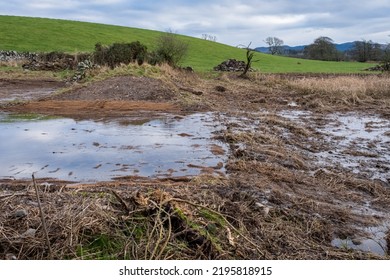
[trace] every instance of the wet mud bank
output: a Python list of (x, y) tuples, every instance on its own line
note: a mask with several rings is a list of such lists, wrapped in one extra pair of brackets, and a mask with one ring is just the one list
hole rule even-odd
[[(292, 221), (305, 224), (308, 228), (308, 233), (317, 239), (341, 249), (364, 251), (383, 256), (388, 256), (388, 247), (386, 239), (389, 234), (390, 222), (389, 210), (390, 181), (389, 172), (390, 140), (389, 135), (390, 121), (379, 116), (356, 113), (342, 113), (318, 114), (306, 111), (285, 110), (276, 112), (247, 113), (230, 122), (224, 136), (225, 141), (230, 144), (232, 151), (227, 167), (228, 172), (240, 185), (251, 189), (255, 188), (264, 193), (263, 206), (274, 210), (283, 211)], [(297, 228), (291, 227), (291, 236), (302, 234)], [(287, 243), (289, 238), (285, 236)]]
[(62, 88), (66, 87), (66, 83), (61, 81), (48, 79), (42, 80), (43, 79), (36, 80), (32, 79), (28, 80), (16, 79), (0, 79), (0, 105), (8, 104), (6, 103), (11, 102), (22, 102), (44, 98), (49, 96), (58, 90)]

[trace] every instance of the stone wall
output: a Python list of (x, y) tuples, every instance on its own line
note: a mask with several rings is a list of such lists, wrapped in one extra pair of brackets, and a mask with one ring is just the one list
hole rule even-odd
[(38, 54), (34, 53), (26, 52), (6, 51), (0, 50), (0, 61), (3, 62), (23, 61), (29, 60), (28, 61), (37, 59), (38, 58)]

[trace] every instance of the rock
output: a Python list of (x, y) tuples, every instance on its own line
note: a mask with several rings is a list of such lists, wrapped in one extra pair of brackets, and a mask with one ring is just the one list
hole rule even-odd
[(261, 209), (265, 207), (265, 205), (259, 202), (256, 202), (255, 205), (256, 207)]
[(26, 64), (23, 64), (22, 67), (24, 70), (43, 71), (60, 71), (70, 69), (72, 69), (72, 66), (67, 63), (63, 61), (48, 62), (44, 62), (33, 60)]
[(228, 59), (217, 66), (215, 67), (214, 68), (215, 71), (236, 72), (244, 71), (246, 66), (246, 63), (243, 61), (238, 61), (234, 59)]
[(7, 255), (6, 253), (5, 259), (8, 260), (17, 260), (17, 258), (14, 254), (8, 253)]
[(271, 207), (268, 207), (265, 205), (259, 202), (256, 202), (255, 205), (257, 208), (263, 212), (264, 216), (267, 216), (269, 214), (270, 208)]
[(386, 62), (381, 64), (380, 64), (373, 67), (371, 67), (364, 70), (366, 71), (382, 71), (382, 72), (386, 71), (390, 71), (390, 62)]
[(74, 75), (72, 79), (74, 81), (79, 81), (85, 78), (86, 74), (86, 71), (95, 67), (91, 61), (88, 59), (78, 63), (77, 68), (77, 70)]
[(20, 219), (26, 217), (28, 213), (25, 209), (19, 209), (15, 211), (10, 215), (11, 218)]
[(32, 228), (29, 228), (28, 230), (21, 235), (21, 237), (26, 238), (34, 238), (37, 230)]
[(32, 60), (37, 58), (39, 54), (27, 52), (5, 51), (0, 50), (0, 61), (6, 62), (15, 61), (19, 61)]
[(226, 90), (227, 89), (223, 86), (219, 86), (219, 85), (215, 87), (215, 90), (219, 92), (225, 92)]
[(185, 67), (179, 68), (182, 70), (187, 71), (185, 72), (190, 72), (190, 73), (194, 72), (194, 69), (190, 66)]
[(261, 98), (259, 99), (255, 99), (251, 101), (251, 103), (260, 104), (265, 104), (266, 103), (266, 99), (265, 98)]

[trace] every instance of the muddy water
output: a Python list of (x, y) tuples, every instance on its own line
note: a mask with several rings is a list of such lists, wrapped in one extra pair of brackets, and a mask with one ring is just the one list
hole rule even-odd
[(91, 181), (111, 180), (117, 177), (128, 176), (162, 177), (198, 175), (203, 172), (216, 173), (221, 174), (225, 172), (223, 164), (226, 160), (227, 146), (213, 139), (213, 132), (219, 129), (214, 123), (214, 114), (197, 114), (181, 117), (169, 115), (164, 115), (150, 120), (128, 119), (128, 118), (112, 120), (108, 122), (82, 121), (76, 121), (72, 119), (51, 119), (43, 116), (23, 115), (9, 115), (1, 114), (0, 119), (0, 178), (30, 178), (34, 171), (36, 177), (46, 177), (80, 182)]
[(308, 112), (300, 111), (282, 111), (281, 116), (313, 128), (322, 134), (326, 144), (320, 151), (312, 154), (319, 167), (343, 169), (365, 178), (379, 180), (386, 184), (390, 184), (390, 120), (373, 115), (368, 115), (353, 113), (341, 113), (324, 115), (320, 117)]
[[(390, 184), (390, 120), (374, 115), (369, 115), (354, 113), (337, 113), (319, 116), (309, 112), (292, 110), (294, 111), (284, 111), (280, 113), (281, 116), (306, 127), (310, 126), (315, 131), (319, 132), (324, 143), (320, 151), (310, 153), (310, 155), (316, 165), (323, 169), (327, 169), (350, 172), (355, 174), (355, 176), (373, 180), (378, 180), (388, 187)], [(382, 256), (386, 255), (387, 249), (386, 235), (390, 229), (390, 217), (389, 213), (375, 210), (368, 201), (366, 206), (356, 205), (351, 206), (353, 212), (374, 217), (381, 217), (382, 223), (377, 226), (369, 227), (361, 227), (356, 224), (356, 229), (364, 236), (356, 239), (350, 239), (334, 238), (331, 243), (335, 247), (352, 249), (374, 253)]]
[(351, 249), (374, 253), (378, 255), (385, 256), (387, 251), (386, 234), (388, 230), (388, 226), (383, 225), (385, 226), (371, 227), (363, 229), (366, 233), (369, 238), (354, 239), (355, 240), (349, 239), (344, 239), (336, 238), (332, 240), (331, 244), (336, 247), (341, 248)]

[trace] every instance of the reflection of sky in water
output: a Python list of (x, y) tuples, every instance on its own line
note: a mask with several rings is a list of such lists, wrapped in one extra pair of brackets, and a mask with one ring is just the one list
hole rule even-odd
[(214, 156), (210, 150), (212, 144), (217, 144), (227, 150), (225, 145), (211, 139), (213, 131), (217, 129), (213, 124), (213, 114), (195, 114), (179, 119), (168, 116), (139, 125), (120, 125), (116, 122), (75, 121), (71, 119), (63, 119), (32, 121), (0, 122), (0, 151), (1, 155), (0, 166), (0, 177), (23, 178), (30, 178), (33, 171), (37, 172), (35, 177), (51, 177), (60, 179), (81, 181), (108, 180), (113, 177), (118, 176), (136, 175), (143, 176), (163, 176), (169, 174), (173, 176), (196, 175), (200, 173), (200, 168), (188, 168), (188, 164), (207, 167), (212, 167), (227, 159), (223, 156)]
[[(339, 166), (353, 172), (367, 176), (368, 178), (381, 180), (385, 182), (390, 182), (389, 172), (390, 168), (390, 120), (375, 116), (352, 113), (338, 114), (330, 114), (326, 116), (326, 123), (316, 129), (324, 135), (327, 144), (331, 144), (331, 150), (324, 150), (314, 154), (320, 164), (326, 164), (332, 166)], [(306, 125), (313, 124), (316, 128), (316, 124), (311, 122), (312, 115), (304, 111), (283, 111), (280, 115), (293, 121)]]
[[(330, 137), (329, 141), (336, 142), (336, 149), (330, 154), (319, 153), (318, 155), (324, 159), (328, 159), (340, 165), (345, 168), (352, 170), (352, 172), (364, 174), (373, 179), (379, 179), (386, 182), (390, 178), (388, 171), (390, 168), (390, 137), (386, 132), (390, 131), (390, 121), (374, 116), (370, 116), (350, 114), (335, 114), (330, 116), (330, 120), (320, 131), (329, 135)], [(354, 151), (361, 154), (354, 155)]]

